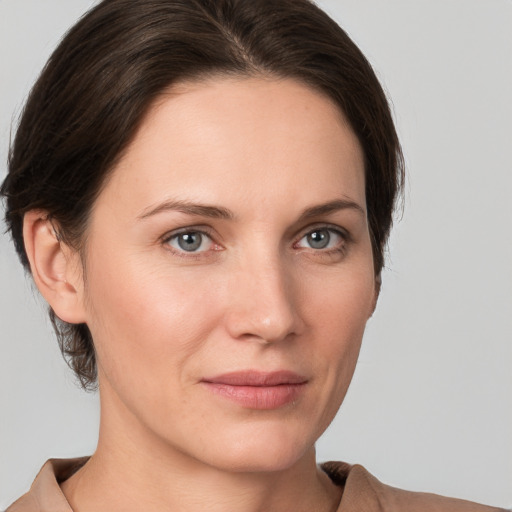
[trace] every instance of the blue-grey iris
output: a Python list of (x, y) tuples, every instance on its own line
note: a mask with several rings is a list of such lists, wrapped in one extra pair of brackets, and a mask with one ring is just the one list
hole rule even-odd
[(330, 239), (330, 234), (328, 230), (319, 230), (311, 232), (307, 236), (307, 241), (310, 247), (317, 249), (322, 249), (328, 246)]
[(201, 233), (193, 232), (185, 233), (178, 236), (178, 243), (179, 247), (185, 251), (191, 252), (197, 250), (201, 246), (202, 242), (202, 237)]

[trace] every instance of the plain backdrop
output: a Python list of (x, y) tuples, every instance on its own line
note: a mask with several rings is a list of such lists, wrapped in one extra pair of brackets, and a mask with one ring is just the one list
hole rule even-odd
[[(369, 323), (355, 377), (340, 414), (317, 445), (319, 460), (334, 459), (363, 464), (381, 480), (394, 486), (460, 497), (503, 507), (512, 507), (512, 154), (512, 2), (508, 0), (325, 0), (318, 2), (346, 29), (370, 60), (390, 96), (407, 163), (408, 176), (403, 220), (396, 221), (378, 309)], [(28, 278), (24, 276), (7, 236), (1, 235), (0, 246), (0, 510), (27, 489), (40, 466), (50, 457), (69, 457), (91, 453), (95, 447), (99, 414), (97, 396), (81, 392), (61, 357), (42, 304)], [(0, 179), (5, 175), (10, 130), (30, 87), (55, 45), (73, 22), (94, 3), (90, 0), (0, 0)]]

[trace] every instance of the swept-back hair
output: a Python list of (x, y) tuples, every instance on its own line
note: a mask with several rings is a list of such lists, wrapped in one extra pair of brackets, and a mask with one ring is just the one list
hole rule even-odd
[[(107, 177), (131, 141), (145, 114), (162, 91), (179, 82), (218, 75), (263, 76), (293, 78), (323, 93), (338, 105), (358, 138), (364, 153), (367, 209), (376, 276), (380, 276), (396, 198), (402, 182), (403, 161), (399, 143), (386, 97), (368, 61), (343, 30), (319, 8), (308, 0), (104, 0), (85, 15), (67, 34), (49, 59), (26, 102), (9, 155), (9, 171), (0, 191), (6, 199), (6, 222), (23, 265), (30, 270), (22, 236), (23, 214), (32, 209), (44, 209), (57, 227), (62, 241), (78, 251), (83, 251), (90, 211)], [(93, 340), (86, 324), (73, 325), (63, 322), (49, 309), (63, 354), (85, 388), (94, 388), (97, 373)]]

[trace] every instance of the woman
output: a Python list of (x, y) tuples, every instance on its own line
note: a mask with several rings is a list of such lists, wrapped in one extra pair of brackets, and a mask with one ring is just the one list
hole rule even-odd
[(92, 458), (46, 464), (30, 492), (9, 510), (254, 510), (378, 510), (384, 503), (387, 510), (493, 510), (464, 502), (398, 491), (379, 483), (361, 467), (337, 463), (316, 467), (314, 443), (331, 421), (345, 396), (357, 359), (365, 323), (375, 308), (394, 202), (401, 183), (401, 152), (384, 94), (366, 60), (340, 28), (309, 2), (190, 2), (117, 0), (103, 2), (76, 25), (57, 49), (30, 96), (13, 145), (9, 173), (2, 188), (7, 203), (7, 221), (20, 256), (51, 308), (51, 317), (64, 352), (84, 387), (99, 386), (102, 411), (99, 445)]

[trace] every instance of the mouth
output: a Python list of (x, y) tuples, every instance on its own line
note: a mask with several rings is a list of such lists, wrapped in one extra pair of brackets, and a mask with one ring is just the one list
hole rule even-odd
[(202, 379), (201, 383), (212, 393), (246, 408), (262, 410), (278, 409), (292, 403), (296, 402), (304, 391), (308, 382), (308, 379), (296, 373), (288, 371), (264, 372), (249, 370), (250, 371), (234, 372)]

